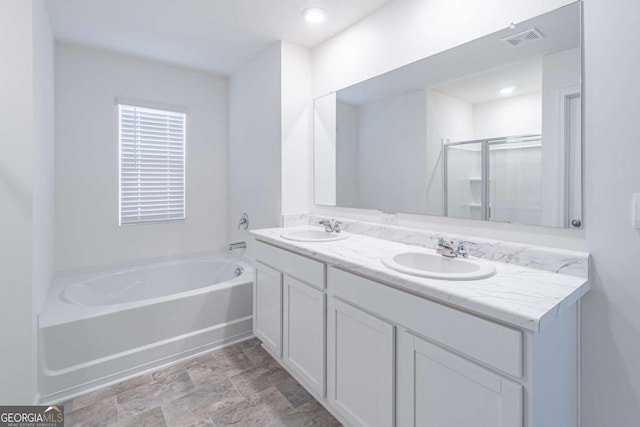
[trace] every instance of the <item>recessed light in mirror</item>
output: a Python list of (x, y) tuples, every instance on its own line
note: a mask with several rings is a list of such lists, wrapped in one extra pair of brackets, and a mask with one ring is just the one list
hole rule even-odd
[(310, 23), (319, 23), (324, 21), (325, 19), (325, 14), (323, 10), (318, 8), (309, 8), (304, 10), (302, 14), (306, 21)]
[(515, 89), (514, 87), (507, 87), (500, 90), (499, 91), (500, 94), (503, 95), (509, 95), (513, 93)]

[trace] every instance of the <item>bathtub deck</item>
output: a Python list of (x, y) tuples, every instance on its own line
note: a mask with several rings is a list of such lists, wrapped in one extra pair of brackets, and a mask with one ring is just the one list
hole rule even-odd
[(334, 418), (261, 348), (258, 339), (251, 339), (168, 367), (139, 377), (80, 396), (65, 403), (65, 426), (87, 425), (176, 427), (196, 425), (204, 427), (211, 426), (320, 426), (324, 427), (341, 426)]

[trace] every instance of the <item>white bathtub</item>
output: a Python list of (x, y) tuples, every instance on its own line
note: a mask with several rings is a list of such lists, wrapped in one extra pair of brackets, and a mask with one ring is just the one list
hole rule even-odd
[(55, 279), (39, 320), (40, 386), (44, 401), (76, 394), (93, 387), (129, 376), (231, 342), (252, 336), (252, 267), (237, 259), (217, 253), (148, 263), (65, 275)]

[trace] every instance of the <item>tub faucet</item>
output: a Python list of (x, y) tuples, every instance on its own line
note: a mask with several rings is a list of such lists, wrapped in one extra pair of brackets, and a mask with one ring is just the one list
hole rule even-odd
[(229, 244), (229, 250), (232, 251), (238, 249), (246, 249), (247, 245), (246, 242), (242, 241), (243, 242), (237, 242)]

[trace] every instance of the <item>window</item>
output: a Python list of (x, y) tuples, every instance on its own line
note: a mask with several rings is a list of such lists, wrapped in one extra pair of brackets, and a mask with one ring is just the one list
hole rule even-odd
[(186, 113), (143, 107), (118, 102), (119, 116), (119, 146), (120, 150), (119, 191), (119, 207), (120, 225), (181, 220), (185, 219), (185, 125)]

